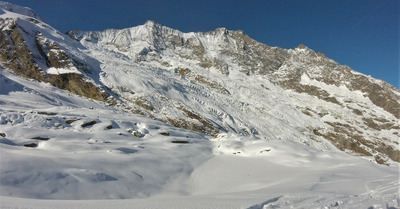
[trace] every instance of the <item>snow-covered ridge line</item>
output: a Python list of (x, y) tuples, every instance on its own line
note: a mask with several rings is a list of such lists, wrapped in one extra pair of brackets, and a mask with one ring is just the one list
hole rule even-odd
[[(8, 11), (13, 13), (27, 16), (32, 17), (38, 20), (41, 20), (39, 16), (30, 8), (26, 7), (24, 7), (17, 5), (2, 1), (0, 1), (0, 9)], [(1, 11), (0, 13), (2, 13)]]

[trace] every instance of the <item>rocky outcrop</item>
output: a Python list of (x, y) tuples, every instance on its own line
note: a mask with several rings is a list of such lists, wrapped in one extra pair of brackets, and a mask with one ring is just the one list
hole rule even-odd
[(24, 38), (20, 29), (15, 23), (8, 26), (9, 30), (3, 30), (6, 26), (5, 22), (10, 20), (3, 20), (0, 27), (2, 31), (0, 34), (0, 59), (4, 66), (12, 70), (19, 75), (37, 80), (43, 81), (47, 78), (45, 74), (39, 67), (35, 62), (32, 54), (27, 47), (25, 43)]

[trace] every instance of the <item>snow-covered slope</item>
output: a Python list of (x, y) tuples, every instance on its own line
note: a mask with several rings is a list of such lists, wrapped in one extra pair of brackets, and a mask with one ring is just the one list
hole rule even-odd
[[(133, 208), (238, 208), (395, 208), (399, 207), (398, 187), (398, 168), (376, 164), (367, 159), (349, 155), (342, 152), (324, 151), (297, 142), (280, 140), (264, 140), (232, 134), (221, 134), (214, 138), (206, 135), (178, 128), (95, 101), (74, 95), (47, 84), (21, 78), (4, 69), (0, 69), (2, 87), (0, 93), (0, 136), (0, 208)], [(98, 200), (96, 199), (131, 199), (129, 200)], [(50, 201), (37, 199), (55, 199)]]
[[(69, 199), (90, 199), (146, 197), (155, 195), (166, 190), (172, 194), (186, 194), (185, 182), (196, 165), (211, 157), (211, 146), (204, 134), (178, 129), (163, 123), (141, 116), (132, 114), (120, 109), (116, 109), (105, 104), (69, 94), (47, 84), (24, 80), (1, 68), (1, 80), (2, 86), (0, 94), (1, 101), (0, 132), (4, 135), (0, 138), (1, 148), (1, 195), (17, 196), (34, 198)], [(190, 145), (178, 143), (173, 142), (189, 142)]]
[(81, 52), (83, 46), (40, 20), (30, 9), (3, 2), (0, 5), (0, 30), (1, 28), (0, 38), (1, 42), (0, 61), (3, 66), (15, 72), (19, 75), (24, 77), (31, 78), (41, 81), (50, 83), (59, 88), (68, 90), (76, 94), (81, 95), (99, 100), (103, 100), (108, 94), (106, 89), (102, 89), (102, 86), (98, 79), (99, 67), (98, 61), (91, 58)]
[[(36, 19), (41, 20), (39, 16), (30, 8), (26, 7), (24, 7), (6, 2), (0, 2), (0, 8), (2, 9), (1, 14), (11, 12), (16, 14), (16, 16), (24, 15), (25, 16), (31, 17)], [(11, 16), (13, 16), (12, 14)]]
[[(302, 45), (294, 49), (271, 47), (253, 40), (242, 31), (231, 31), (221, 28), (209, 32), (185, 33), (148, 21), (144, 25), (126, 29), (88, 32), (76, 30), (64, 35), (42, 21), (31, 9), (0, 2), (0, 115), (0, 195), (2, 208), (68, 208), (128, 207), (143, 208), (288, 208), (361, 208), (398, 207), (398, 165), (400, 155), (398, 139), (400, 135), (399, 111), (400, 91), (384, 82), (362, 75)], [(47, 201), (24, 199), (20, 197), (43, 199), (109, 199), (134, 198), (126, 201)]]
[(222, 28), (206, 33), (185, 33), (148, 21), (144, 25), (121, 30), (109, 30), (97, 32), (72, 31), (68, 34), (87, 48), (86, 53), (101, 62), (100, 80), (123, 100), (125, 105), (133, 111), (168, 122), (177, 126), (207, 133), (212, 135), (222, 132), (231, 132), (241, 135), (248, 135), (267, 140), (279, 139), (300, 142), (324, 150), (334, 149), (331, 144), (343, 151), (359, 155), (374, 156), (377, 162), (388, 164), (400, 161), (400, 153), (398, 149), (400, 94), (399, 90), (385, 83), (358, 73), (302, 45), (295, 49), (288, 50), (267, 46), (253, 40), (241, 31), (230, 31)]

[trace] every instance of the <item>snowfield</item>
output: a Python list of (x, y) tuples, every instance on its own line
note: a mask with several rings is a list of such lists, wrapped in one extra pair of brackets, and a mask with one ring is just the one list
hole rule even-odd
[(1, 188), (1, 208), (170, 208), (377, 208), (399, 208), (398, 190), (399, 186), (398, 168), (376, 164), (365, 158), (350, 155), (336, 151), (322, 151), (299, 142), (279, 140), (264, 140), (225, 133), (213, 137), (181, 129), (98, 102), (74, 95), (46, 84), (18, 77), (6, 69), (1, 69), (0, 110), (0, 126)]

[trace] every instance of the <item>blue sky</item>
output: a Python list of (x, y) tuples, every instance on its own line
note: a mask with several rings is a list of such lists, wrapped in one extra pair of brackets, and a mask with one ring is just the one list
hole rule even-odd
[(131, 0), (10, 0), (9, 2), (32, 8), (43, 20), (62, 32), (77, 28), (84, 30), (102, 30), (110, 28), (125, 28), (144, 24), (146, 20), (153, 20), (163, 25), (186, 32), (197, 31), (209, 31), (219, 27), (224, 27), (231, 30), (243, 30), (253, 39), (271, 46), (278, 46), (284, 48), (293, 48), (302, 43), (312, 49), (320, 52), (342, 64), (347, 65), (355, 70), (374, 77), (385, 80), (398, 88), (400, 87), (399, 50), (400, 1), (395, 0), (250, 0)]

